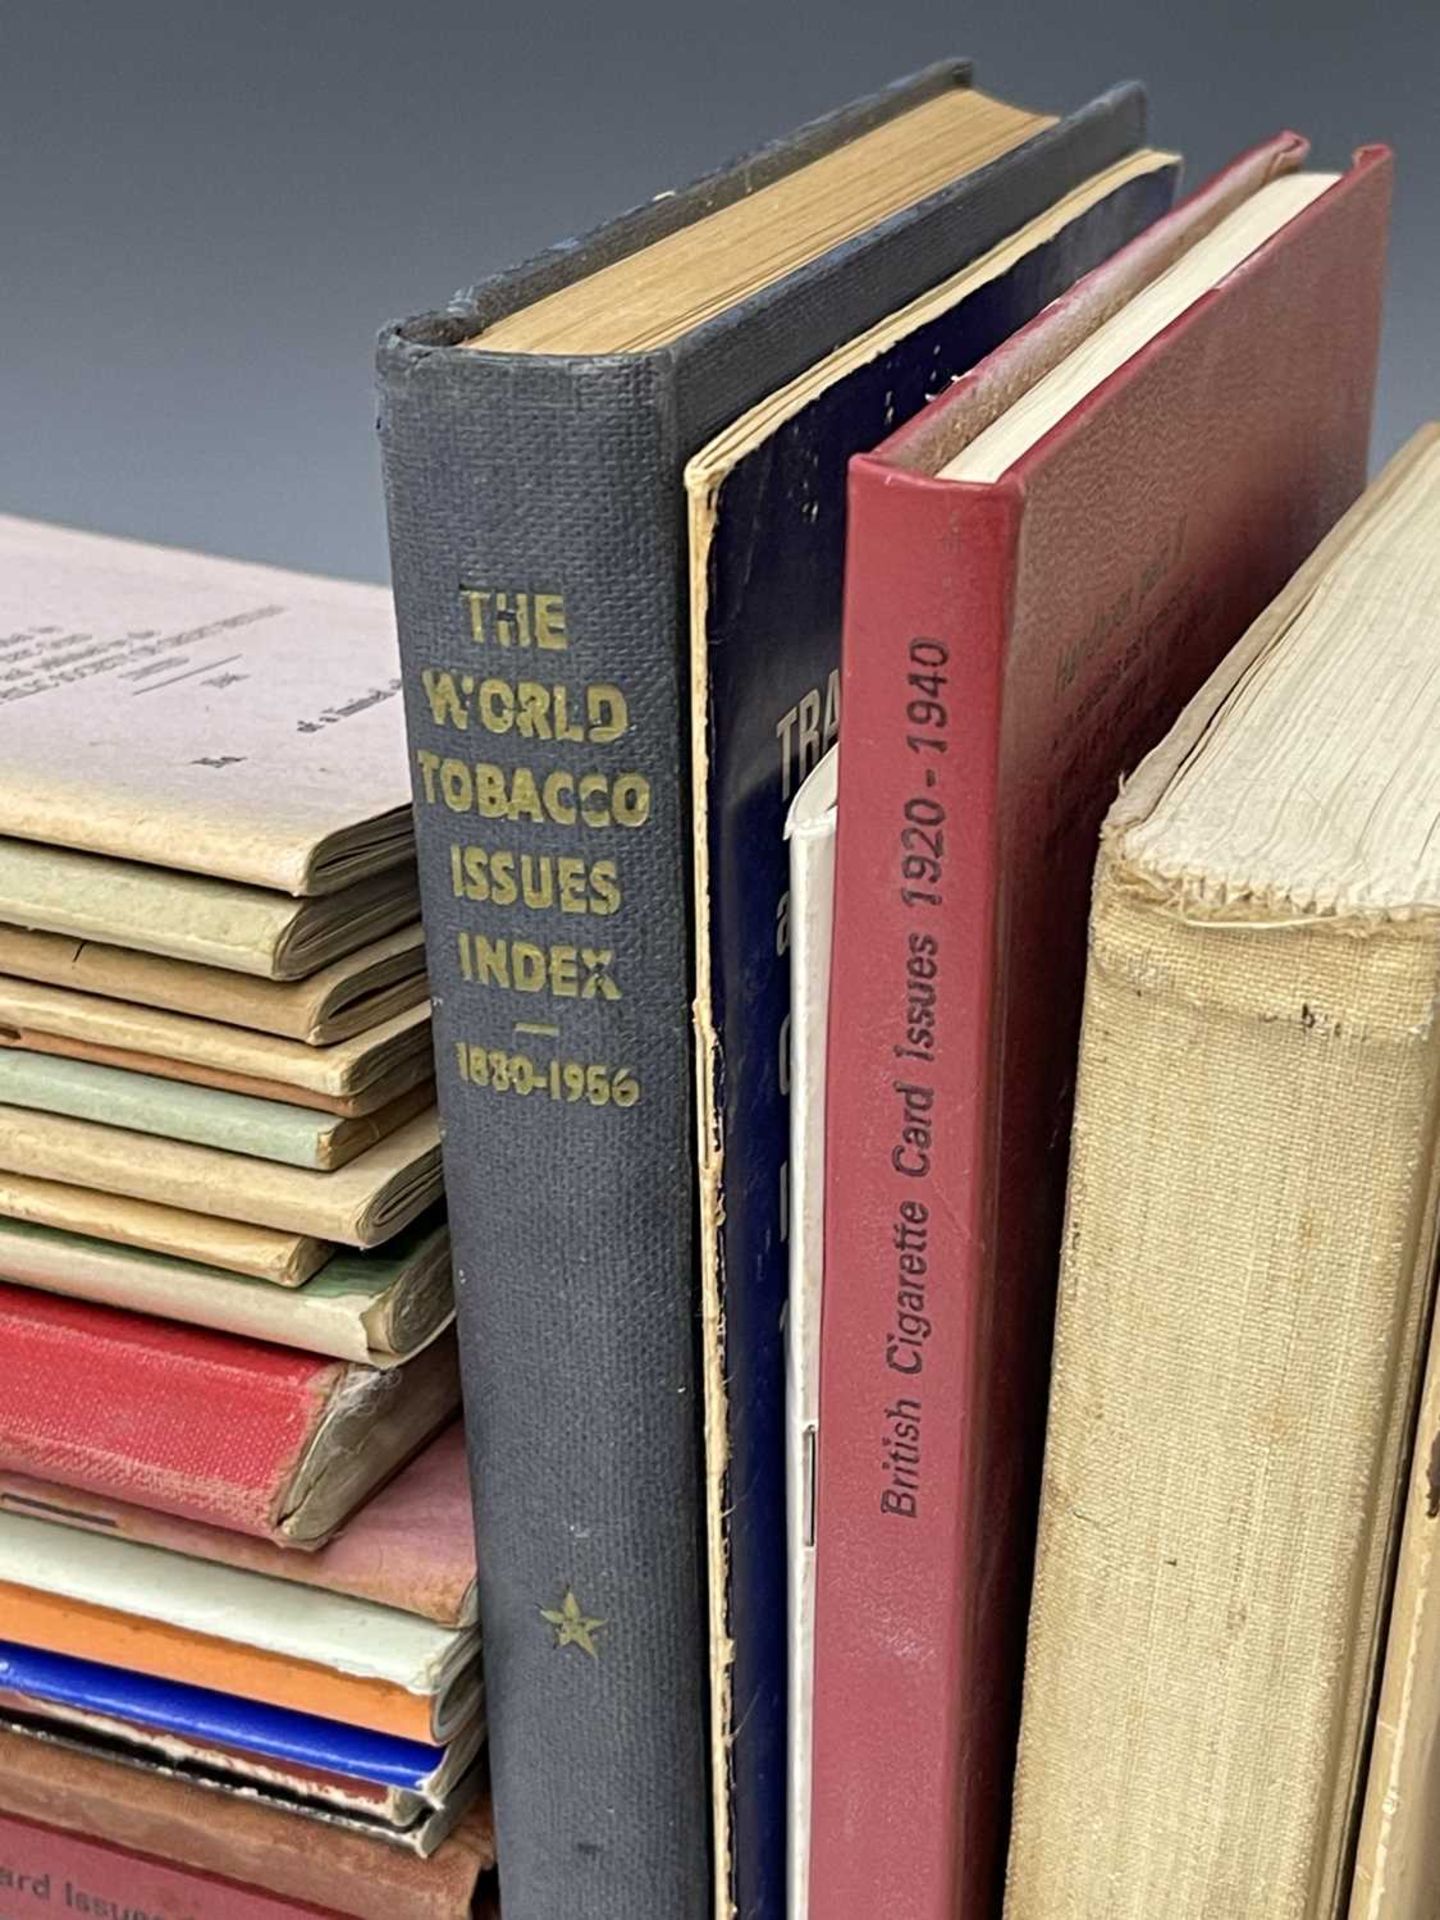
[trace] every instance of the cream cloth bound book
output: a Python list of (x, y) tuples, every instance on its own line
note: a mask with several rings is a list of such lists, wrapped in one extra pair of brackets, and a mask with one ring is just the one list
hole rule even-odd
[(1250, 632), (1139, 771), (1107, 821), (1097, 873), (1008, 1900), (1011, 1920), (1332, 1920), (1346, 1911), (1385, 1611), (1427, 1334), (1436, 1237), (1440, 1030), (1440, 440), (1432, 430), (1399, 458)]

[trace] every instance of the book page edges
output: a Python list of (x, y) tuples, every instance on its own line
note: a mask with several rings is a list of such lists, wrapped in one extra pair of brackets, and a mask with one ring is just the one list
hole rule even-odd
[(686, 489), (697, 495), (718, 484), (744, 457), (839, 382), (973, 297), (984, 287), (1006, 275), (1133, 180), (1180, 165), (1179, 156), (1147, 147), (1136, 151), (1080, 183), (1049, 208), (940, 283), (848, 341), (728, 425), (689, 461), (685, 473)]
[(712, 993), (709, 754), (710, 711), (707, 636), (710, 555), (719, 510), (720, 476), (699, 475), (686, 474), (689, 569), (689, 688), (695, 923), (695, 989), (693, 1007), (701, 1294), (703, 1421), (709, 1634), (710, 1732), (715, 1915), (726, 1920), (735, 1912), (732, 1801), (735, 1785), (732, 1762), (734, 1641), (730, 1628), (730, 1566), (724, 1501), (730, 1460), (729, 1395), (725, 1364), (726, 1338), (721, 1226), (724, 1216), (723, 1116), (719, 1088), (721, 1054)]
[(22, 929), (69, 936), (84, 945), (92, 941), (274, 980), (300, 979), (419, 917), (413, 865), (399, 864), (334, 893), (304, 899), (202, 875), (12, 839), (0, 841), (0, 882), (11, 922)]
[(369, 820), (338, 817), (328, 823), (295, 817), (266, 821), (251, 817), (238, 844), (234, 815), (224, 810), (209, 818), (189, 807), (174, 811), (153, 807), (143, 819), (136, 816), (133, 795), (124, 794), (113, 804), (102, 787), (38, 795), (30, 785), (11, 787), (0, 777), (0, 813), (7, 835), (24, 841), (252, 886), (294, 898), (327, 896), (414, 857), (408, 805), (393, 807)]
[[(1101, 830), (1101, 861), (1122, 873), (1126, 885), (1198, 918), (1254, 925), (1291, 922), (1299, 916), (1287, 901), (1256, 902), (1247, 908), (1209, 904), (1200, 887), (1162, 874), (1152, 858), (1134, 858), (1129, 836), (1148, 821), (1186, 763), (1197, 753), (1236, 689), (1266, 653), (1277, 646), (1320, 586), (1374, 518), (1383, 514), (1440, 442), (1440, 424), (1422, 429), (1388, 464), (1381, 475), (1336, 525), (1185, 706), (1170, 732), (1144, 759), (1122, 789)], [(1365, 922), (1353, 915), (1347, 923), (1357, 928)]]
[(380, 1370), (367, 1366), (350, 1366), (330, 1388), (322, 1416), (279, 1499), (274, 1521), (285, 1539), (296, 1544), (317, 1545), (329, 1537), (367, 1493), (386, 1480), (415, 1453), (459, 1406), (460, 1394), (457, 1351), (453, 1340), (433, 1344), (401, 1369)]
[(339, 1898), (357, 1920), (465, 1920), (478, 1876), (494, 1864), (493, 1826), (488, 1799), (466, 1816), (457, 1831), (428, 1864), (400, 1849), (377, 1848), (372, 1838), (334, 1830), (319, 1851), (309, 1824), (240, 1796), (210, 1796), (195, 1786), (138, 1770), (118, 1769), (100, 1757), (54, 1746), (8, 1729), (0, 1730), (0, 1783), (8, 1810), (106, 1842), (162, 1855), (183, 1868), (218, 1873), (302, 1902)]
[(282, 983), (73, 936), (0, 925), (0, 969), (26, 979), (115, 999), (137, 1001), (164, 1011), (218, 1022), (317, 1046), (351, 1037), (424, 1000), (426, 991), (422, 933), (417, 920), (296, 982)]
[(0, 1273), (7, 1280), (36, 1289), (377, 1368), (391, 1368), (419, 1354), (443, 1333), (453, 1319), (447, 1240), (435, 1254), (408, 1267), (381, 1290), (325, 1287), (322, 1274), (313, 1286), (284, 1287), (266, 1276), (246, 1276), (170, 1257), (148, 1260), (120, 1244), (69, 1234), (33, 1234), (0, 1214)]
[(1299, 170), (1309, 152), (1307, 141), (1286, 132), (1243, 155), (1054, 302), (869, 456), (872, 461), (932, 477), (1091, 335), (1232, 212), (1275, 177)]
[(320, 1047), (211, 1020), (21, 978), (0, 976), (0, 1044), (36, 1050), (55, 1040), (85, 1045), (97, 1052), (73, 1057), (114, 1056), (109, 1065), (154, 1059), (220, 1072), (242, 1079), (296, 1087), (300, 1091), (337, 1098), (349, 1098), (390, 1077), (414, 1054), (428, 1051), (428, 1007), (409, 1008), (348, 1039)]
[(440, 1192), (438, 1123), (433, 1110), (419, 1116), (339, 1170), (323, 1173), (20, 1108), (0, 1108), (0, 1170), (27, 1176), (61, 1173), (70, 1184), (318, 1239), (359, 1246), (376, 1245), (420, 1213)]
[(385, 1367), (424, 1351), (453, 1323), (455, 1312), (451, 1260), (448, 1235), (444, 1239), (443, 1254), (417, 1266), (360, 1311), (370, 1364)]
[(300, 1285), (316, 1273), (336, 1251), (331, 1244), (313, 1237), (251, 1225), (173, 1206), (22, 1174), (0, 1171), (0, 1217), (71, 1232), (261, 1280), (289, 1289)]
[(381, 341), (382, 357), (457, 346), (514, 312), (625, 257), (794, 172), (879, 126), (948, 91), (973, 85), (973, 62), (950, 56), (813, 120), (788, 134), (759, 146), (675, 191), (663, 192), (572, 239), (552, 246), (516, 267), (500, 271), (459, 294), (444, 311), (423, 314), (389, 328)]
[(360, 1090), (346, 1095), (321, 1092), (289, 1081), (255, 1076), (199, 1062), (134, 1051), (30, 1028), (0, 1027), (0, 1051), (9, 1048), (153, 1076), (162, 1080), (304, 1108), (346, 1120), (369, 1117), (421, 1084), (429, 1090), (429, 1103), (435, 1102), (433, 1064), (427, 1035), (420, 1038), (409, 1061), (402, 1059), (378, 1078), (366, 1080)]
[[(96, 1757), (107, 1765), (141, 1771), (152, 1778), (180, 1783), (212, 1796), (244, 1801), (291, 1818), (297, 1815), (326, 1832), (345, 1831), (428, 1860), (473, 1803), (483, 1785), (483, 1770), (475, 1767), (451, 1775), (443, 1795), (433, 1789), (423, 1794), (392, 1787), (383, 1800), (301, 1772), (298, 1779), (279, 1764), (207, 1744), (204, 1740), (142, 1726), (82, 1707), (8, 1693), (0, 1694), (0, 1727), (51, 1747)], [(140, 1920), (140, 1910), (132, 1909), (133, 1920)]]

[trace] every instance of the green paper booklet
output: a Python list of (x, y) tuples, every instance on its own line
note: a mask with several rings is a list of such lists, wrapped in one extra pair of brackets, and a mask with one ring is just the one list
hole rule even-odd
[(318, 1171), (338, 1170), (433, 1102), (429, 1086), (416, 1087), (370, 1115), (351, 1117), (58, 1056), (12, 1049), (0, 1051), (0, 1102)]

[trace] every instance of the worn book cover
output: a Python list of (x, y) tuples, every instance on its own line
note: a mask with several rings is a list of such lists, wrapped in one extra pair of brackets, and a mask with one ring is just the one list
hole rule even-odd
[(413, 1117), (433, 1107), (429, 1086), (421, 1084), (372, 1114), (351, 1118), (275, 1100), (199, 1086), (141, 1072), (15, 1048), (0, 1048), (0, 1103), (75, 1118), (304, 1168), (328, 1172), (345, 1165)]
[(118, 1195), (359, 1248), (379, 1245), (415, 1220), (442, 1192), (438, 1122), (433, 1108), (415, 1117), (341, 1168), (325, 1171), (291, 1166), (245, 1154), (145, 1134), (89, 1120), (11, 1106), (0, 1107), (0, 1171)]
[[(1379, 326), (1390, 173), (1384, 153), (1366, 152), (1344, 176), (1300, 172), (1305, 143), (1283, 136), (1246, 157), (1061, 298), (877, 450), (852, 463), (827, 1117), (826, 1245), (821, 1394), (811, 1902), (818, 1913), (905, 1911), (908, 1920), (993, 1912), (1000, 1896), (1021, 1686), (1091, 870), (1100, 821), (1118, 783), (1364, 485)], [(1124, 1749), (1113, 1725), (1095, 1742)]]
[(445, 1336), (402, 1365), (384, 1371), (0, 1282), (0, 1336), (6, 1356), (5, 1391), (0, 1398), (0, 1466), (297, 1546), (314, 1546), (330, 1536), (365, 1498), (454, 1415), (459, 1399), (453, 1337)]
[(422, 1005), (427, 999), (422, 931), (416, 919), (386, 936), (361, 947), (298, 981), (278, 981), (64, 935), (0, 925), (0, 968), (8, 975), (236, 1027), (258, 1035), (275, 1035), (320, 1048), (367, 1031), (393, 1016)]
[(391, 598), (381, 587), (332, 580), (0, 516), (0, 658), (6, 670), (0, 700), (0, 834), (225, 878), (298, 895), (334, 891), (409, 858), (412, 840), (397, 651)]
[[(627, 1920), (648, 1902), (680, 1920), (733, 1904), (752, 1918), (783, 1911), (783, 1661), (778, 1626), (783, 1471), (778, 1402), (764, 1409), (732, 1488), (738, 1505), (766, 1516), (743, 1602), (773, 1596), (772, 1655), (750, 1634), (753, 1665), (734, 1694), (734, 1804), (751, 1827), (732, 1851), (724, 1796), (712, 1886), (699, 1845), (709, 1799), (702, 1377), (697, 1368), (693, 849), (705, 840), (690, 789), (685, 463), (735, 419), (1139, 146), (1144, 102), (1124, 88), (1059, 121), (972, 90), (966, 65), (949, 61), (479, 287), (445, 309), (389, 328), (380, 343), (381, 430), (427, 922), (475, 1469), (497, 1807), (511, 1920), (581, 1911)], [(805, 625), (772, 662), (748, 639), (767, 730), (825, 686)], [(766, 1391), (779, 1395), (777, 1275), (771, 1261), (755, 1301)], [(767, 732), (756, 774), (770, 815), (781, 807), (778, 742)], [(605, 1628), (575, 1640), (569, 1620), (627, 1621), (623, 1651)], [(765, 975), (775, 974), (775, 891), (767, 900)], [(569, 1311), (555, 1317), (555, 1273), (567, 1274)], [(773, 1228), (778, 1175), (761, 1198)], [(465, 1283), (498, 1270), (503, 1288)]]
[[(495, 1866), (489, 1803), (481, 1802), (429, 1862), (360, 1835), (332, 1831), (320, 1848), (309, 1825), (288, 1814), (241, 1799), (216, 1796), (199, 1788), (0, 1728), (0, 1807), (9, 1815), (52, 1822), (72, 1835), (153, 1854), (179, 1868), (226, 1876), (246, 1888), (370, 1920), (468, 1920), (479, 1877)], [(237, 1915), (223, 1909), (211, 1916), (202, 1909), (194, 1920), (256, 1920), (242, 1908)]]
[(121, 1742), (179, 1770), (189, 1766), (265, 1785), (278, 1795), (288, 1790), (331, 1801), (374, 1821), (404, 1828), (427, 1811), (444, 1806), (472, 1768), (483, 1739), (483, 1716), (476, 1716), (444, 1748), (372, 1732), (313, 1714), (271, 1706), (235, 1695), (7, 1642), (0, 1642), (0, 1713), (54, 1718), (57, 1728), (93, 1733), (97, 1752), (109, 1741)]
[[(163, 1732), (81, 1706), (44, 1702), (0, 1688), (0, 1726), (74, 1751), (101, 1756), (115, 1765), (194, 1784), (216, 1797), (241, 1797), (311, 1822), (317, 1844), (323, 1845), (328, 1832), (347, 1831), (427, 1859), (442, 1844), (484, 1787), (485, 1763), (473, 1758), (438, 1805), (419, 1800), (416, 1796), (293, 1763), (257, 1756), (210, 1742), (204, 1736)], [(464, 1737), (477, 1753), (483, 1738), (478, 1720)]]
[(338, 1533), (316, 1550), (300, 1552), (224, 1528), (182, 1519), (106, 1495), (69, 1488), (9, 1471), (0, 1471), (0, 1508), (168, 1549), (188, 1557), (208, 1560), (357, 1597), (454, 1627), (473, 1625), (476, 1618), (476, 1569), (468, 1472), (462, 1426), (457, 1419), (366, 1502)]
[(416, 919), (418, 905), (413, 868), (406, 862), (353, 882), (339, 892), (302, 899), (222, 879), (11, 839), (0, 841), (0, 906), (8, 922), (21, 929), (65, 935), (274, 981), (297, 981)]
[(415, 1796), (289, 1762), (260, 1758), (213, 1743), (200, 1736), (162, 1732), (83, 1707), (44, 1702), (0, 1688), (0, 1726), (76, 1751), (97, 1754), (115, 1765), (192, 1783), (213, 1795), (243, 1797), (311, 1822), (319, 1845), (330, 1831), (343, 1830), (429, 1858), (476, 1799), (483, 1784), (483, 1762), (470, 1765), (439, 1805), (418, 1801)]
[(428, 1214), (399, 1236), (372, 1251), (339, 1250), (313, 1277), (294, 1288), (116, 1244), (0, 1217), (0, 1279), (59, 1294), (375, 1367), (388, 1367), (410, 1358), (449, 1326), (454, 1312), (449, 1235), (443, 1216)]
[(222, 1219), (214, 1215), (113, 1194), (92, 1188), (0, 1170), (0, 1219), (26, 1222), (258, 1278), (285, 1287), (298, 1286), (320, 1269), (337, 1251), (332, 1244), (304, 1235)]
[(23, 1645), (215, 1690), (441, 1746), (479, 1712), (478, 1650), (475, 1629), (454, 1630), (361, 1600), (210, 1562), (186, 1560), (163, 1550), (0, 1512), (0, 1600), (7, 1637)]
[[(1415, 1889), (1406, 1824), (1433, 1826), (1423, 1708), (1406, 1779), (1407, 1697), (1434, 1700), (1433, 1676), (1417, 1666), (1415, 1561), (1391, 1582), (1402, 1518), (1423, 1556), (1433, 1495), (1431, 1406), (1415, 1436), (1440, 1230), (1440, 770), (1433, 744), (1440, 713), (1440, 432), (1430, 428), (1403, 452), (1252, 627), (1141, 766), (1106, 818), (1095, 877), (1074, 1137), (1007, 1911), (1011, 1920), (1142, 1920), (1236, 1914), (1421, 1916), (1435, 1910)], [(1354, 1875), (1367, 1760), (1372, 1750), (1372, 1823)], [(1377, 1727), (1373, 1712), (1388, 1614), (1393, 1657)]]
[(10, 976), (0, 976), (0, 1046), (85, 1060), (147, 1074), (351, 1116), (368, 1114), (430, 1079), (433, 1071), (428, 1006), (416, 1006), (346, 1039), (322, 1047), (200, 1018)]

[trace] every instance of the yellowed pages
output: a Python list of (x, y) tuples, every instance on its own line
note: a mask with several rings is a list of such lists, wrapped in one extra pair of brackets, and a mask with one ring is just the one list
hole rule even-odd
[(380, 1250), (338, 1253), (302, 1287), (282, 1288), (261, 1279), (0, 1217), (0, 1277), (24, 1286), (375, 1367), (389, 1368), (411, 1357), (440, 1334), (453, 1318), (448, 1230), (424, 1221)]
[(0, 1217), (85, 1235), (291, 1287), (301, 1285), (327, 1262), (335, 1250), (331, 1243), (304, 1235), (267, 1228), (49, 1179), (0, 1171)]
[(344, 890), (305, 900), (213, 878), (12, 839), (0, 841), (0, 904), (10, 923), (276, 980), (296, 980), (417, 918), (419, 908), (413, 866), (393, 866)]
[[(411, 1086), (428, 1077), (431, 1066), (429, 1007), (415, 1007), (363, 1033), (327, 1047), (310, 1047), (296, 1041), (0, 974), (0, 1046), (13, 1045), (45, 1051), (48, 1038), (83, 1043), (87, 1048), (118, 1050), (131, 1057), (110, 1063), (165, 1075), (165, 1063), (259, 1080), (307, 1093), (347, 1099), (379, 1084), (392, 1097), (406, 1088), (393, 1085), (401, 1070), (412, 1069)], [(159, 1064), (146, 1065), (152, 1055)]]
[(324, 1173), (17, 1107), (0, 1107), (0, 1170), (121, 1195), (309, 1237), (363, 1247), (379, 1244), (415, 1219), (442, 1192), (438, 1122), (433, 1109), (410, 1122), (342, 1168)]
[(425, 1103), (434, 1103), (433, 1065), (422, 1057), (354, 1095), (327, 1095), (282, 1082), (240, 1074), (224, 1069), (31, 1030), (0, 1029), (0, 1046), (142, 1074), (193, 1086), (309, 1108), (349, 1119), (365, 1118), (418, 1088), (425, 1094)]
[(422, 929), (414, 920), (297, 982), (277, 982), (110, 945), (0, 924), (0, 972), (143, 1005), (322, 1046), (353, 1036), (427, 1000)]
[(1024, 111), (967, 88), (954, 89), (922, 103), (779, 179), (500, 320), (468, 344), (493, 351), (581, 354), (643, 351), (665, 344), (879, 222), (985, 165), (1055, 123), (1054, 117)]
[(0, 671), (0, 833), (300, 894), (335, 890), (410, 856), (410, 794), (393, 611), (388, 591), (0, 516)]

